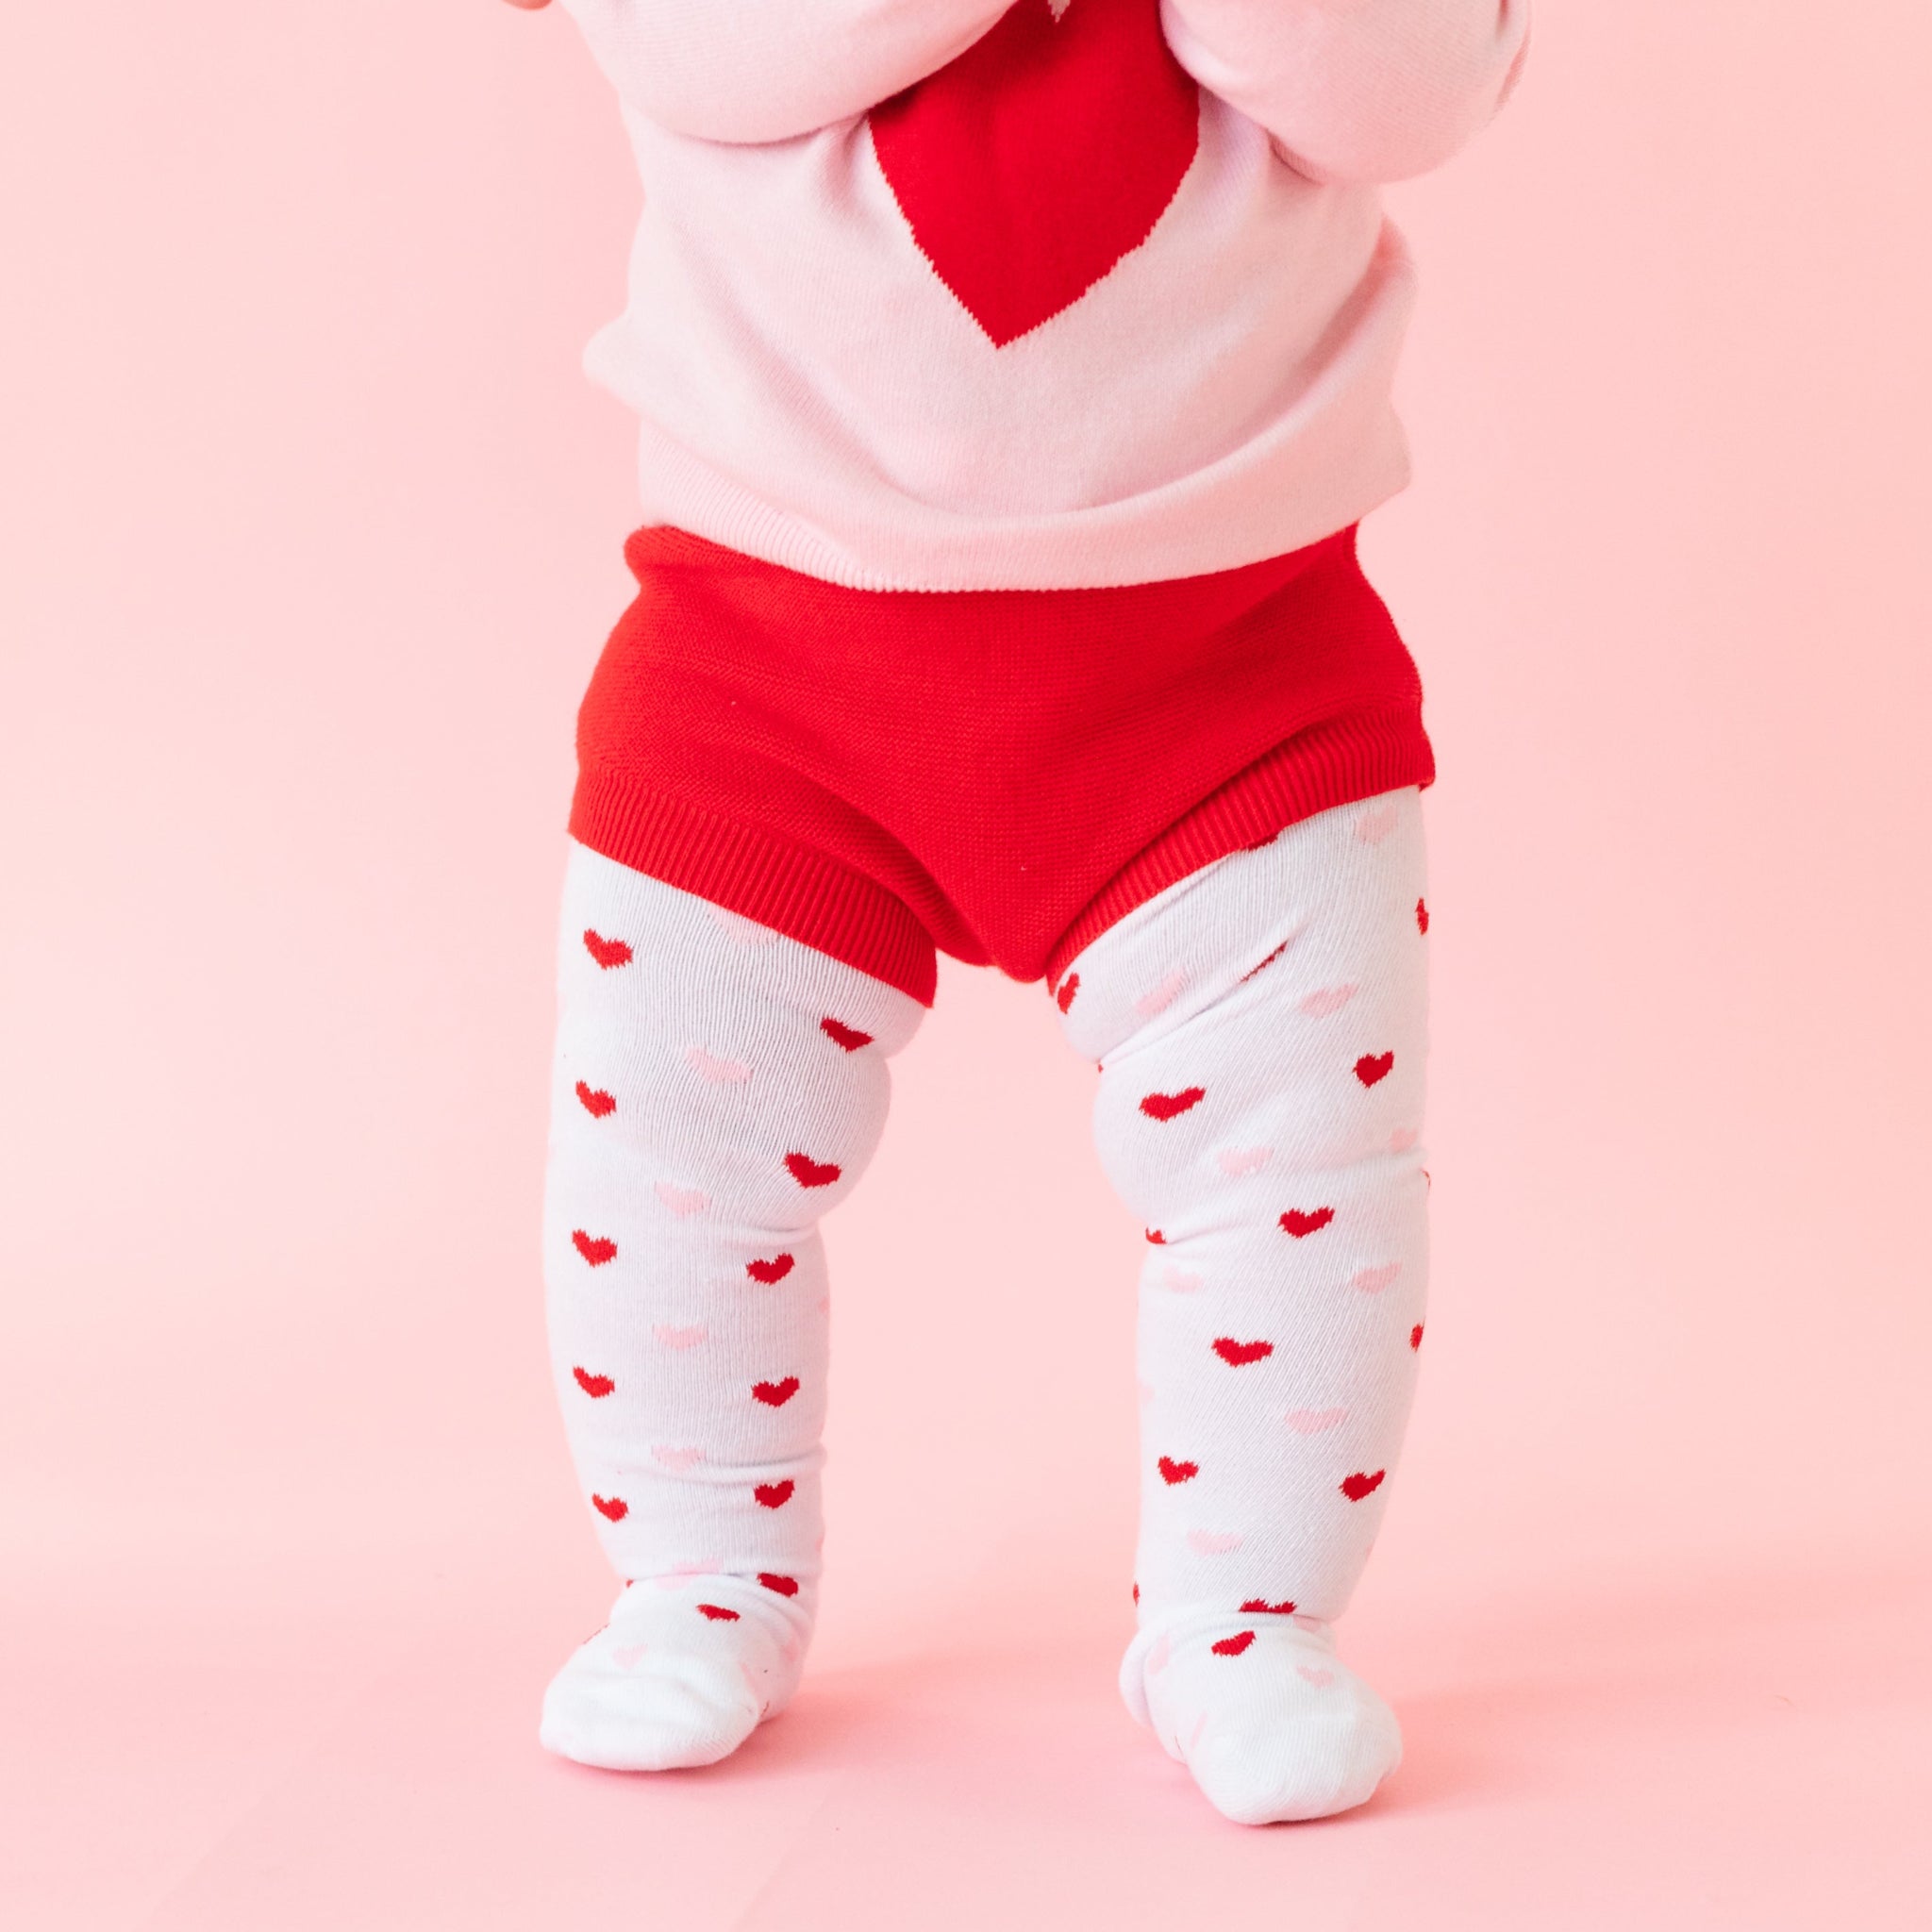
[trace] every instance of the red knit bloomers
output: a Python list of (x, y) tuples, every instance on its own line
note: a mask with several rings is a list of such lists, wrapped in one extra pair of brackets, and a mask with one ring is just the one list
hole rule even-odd
[(1319, 811), (1434, 777), (1417, 672), (1383, 604), (1359, 571), (1352, 528), (1290, 555), (1211, 575), (1121, 588), (930, 592), (847, 589), (743, 556), (670, 527), (646, 527), (625, 545), (640, 591), (608, 641), (580, 711), (572, 835), (605, 856), (770, 926), (930, 1004), (937, 951), (1053, 985), (1086, 944), (1130, 910), (1193, 871)]

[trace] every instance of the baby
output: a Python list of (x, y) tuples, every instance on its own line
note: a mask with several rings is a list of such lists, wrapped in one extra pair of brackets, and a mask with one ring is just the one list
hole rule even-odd
[(1073, 1047), (1100, 1065), (1095, 1131), (1106, 1172), (1146, 1231), (1140, 1291), (1142, 1514), (1124, 1700), (1229, 1819), (1315, 1818), (1363, 1803), (1400, 1759), (1394, 1715), (1336, 1656), (1334, 1635), (1385, 1507), (1424, 1335), (1426, 1174), (1422, 1149), (1427, 907), (1418, 795), (1434, 774), (1414, 666), (1355, 557), (1355, 525), (1407, 478), (1390, 390), (1413, 278), (1375, 186), (1440, 163), (1495, 111), (1521, 64), (1526, 0), (565, 0), (619, 94), (646, 190), (626, 314), (592, 344), (590, 368), (641, 416), (645, 521), (626, 550), (640, 592), (606, 647), (579, 718), (544, 1239), (555, 1373), (584, 1493), (625, 1591), (546, 1693), (542, 1741), (583, 1764), (647, 1771), (722, 1759), (793, 1696), (817, 1605), (828, 1299), (819, 1218), (855, 1187), (884, 1129), (890, 1069), (933, 998), (937, 950), (1046, 985)]

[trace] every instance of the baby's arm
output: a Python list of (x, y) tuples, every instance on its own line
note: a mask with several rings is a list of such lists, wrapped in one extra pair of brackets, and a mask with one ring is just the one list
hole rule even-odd
[(760, 142), (794, 138), (858, 113), (948, 63), (988, 30), (1007, 9), (1011, 0), (565, 0), (603, 69), (628, 106), (675, 133), (718, 142)]
[(1529, 0), (1160, 0), (1164, 31), (1180, 63), (1201, 84), (1269, 129), (1285, 159), (1318, 181), (1388, 182), (1421, 174), (1443, 161), (1491, 118), (1512, 85), (1526, 42)]

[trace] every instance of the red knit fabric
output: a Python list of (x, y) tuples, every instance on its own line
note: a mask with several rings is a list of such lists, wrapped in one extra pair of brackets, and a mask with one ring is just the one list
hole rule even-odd
[(1196, 869), (1318, 811), (1434, 776), (1416, 671), (1383, 605), (1358, 569), (1352, 528), (1298, 552), (1222, 573), (1120, 588), (940, 592), (856, 591), (754, 559), (669, 527), (650, 527), (625, 546), (640, 591), (608, 642), (580, 711), (573, 836), (604, 855), (806, 942), (929, 1004), (938, 950), (1024, 978), (1057, 980), (1083, 946), (1134, 908)]

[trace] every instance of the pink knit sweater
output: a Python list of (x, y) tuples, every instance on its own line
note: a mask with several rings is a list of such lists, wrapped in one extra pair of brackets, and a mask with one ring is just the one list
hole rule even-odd
[(1376, 185), (1434, 167), (1490, 118), (1512, 82), (1525, 41), (1527, 0), (565, 0), (620, 95), (645, 187), (626, 312), (591, 343), (590, 370), (640, 412), (644, 515), (755, 557), (849, 587), (942, 590), (1117, 586), (1216, 572), (1292, 551), (1352, 524), (1406, 481), (1407, 455), (1389, 392), (1413, 287), (1405, 247), (1381, 212)]

